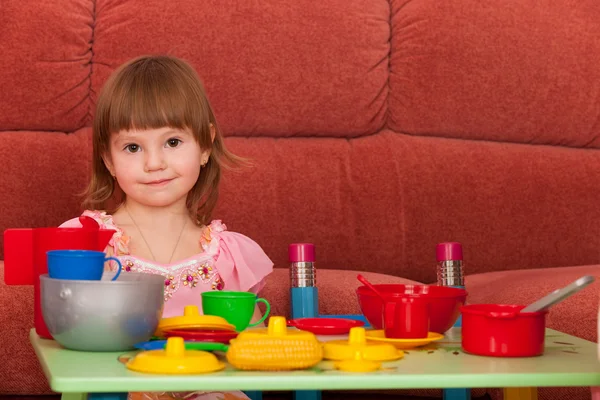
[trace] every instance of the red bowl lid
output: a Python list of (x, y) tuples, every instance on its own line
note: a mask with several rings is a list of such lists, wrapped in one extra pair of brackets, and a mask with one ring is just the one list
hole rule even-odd
[(176, 336), (181, 337), (185, 340), (200, 341), (210, 341), (227, 343), (238, 336), (238, 332), (233, 331), (215, 330), (204, 330), (182, 329), (175, 329), (173, 330), (167, 330), (163, 332), (163, 333), (166, 338)]
[(364, 321), (342, 318), (334, 318), (320, 317), (318, 318), (299, 318), (288, 321), (288, 325), (317, 334), (336, 334), (347, 333), (351, 328), (364, 326)]

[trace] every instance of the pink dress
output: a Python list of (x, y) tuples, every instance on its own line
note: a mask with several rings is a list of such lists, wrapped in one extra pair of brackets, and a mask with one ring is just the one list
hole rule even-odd
[[(123, 268), (122, 273), (135, 272), (158, 274), (165, 277), (165, 303), (163, 313), (164, 318), (182, 315), (185, 305), (197, 305), (201, 312), (201, 292), (215, 290), (249, 291), (257, 293), (263, 288), (265, 277), (272, 272), (273, 266), (272, 262), (257, 243), (242, 234), (227, 231), (225, 225), (219, 220), (215, 220), (205, 227), (199, 241), (203, 252), (189, 258), (165, 265), (131, 255), (129, 251), (129, 239), (119, 227), (114, 224), (112, 216), (102, 211), (87, 211), (82, 214), (94, 218), (99, 224), (101, 228), (112, 229), (116, 231), (105, 250), (106, 253), (118, 258)], [(236, 399), (244, 399), (248, 398), (241, 392), (196, 392), (192, 393), (131, 393), (129, 398), (136, 399), (165, 400), (172, 399), (193, 398), (205, 400)], [(64, 223), (59, 227), (81, 227), (79, 219), (75, 218)], [(117, 264), (111, 261), (109, 269), (116, 270)]]

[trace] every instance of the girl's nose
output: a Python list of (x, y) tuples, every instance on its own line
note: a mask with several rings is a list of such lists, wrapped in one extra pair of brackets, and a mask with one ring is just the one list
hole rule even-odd
[(146, 152), (145, 163), (144, 168), (145, 172), (148, 172), (165, 169), (166, 167), (166, 161), (163, 152), (160, 150), (151, 150)]

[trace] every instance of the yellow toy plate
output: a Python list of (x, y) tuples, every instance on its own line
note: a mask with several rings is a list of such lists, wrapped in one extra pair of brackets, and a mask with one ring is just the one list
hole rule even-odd
[(433, 342), (444, 338), (444, 336), (438, 333), (433, 332), (429, 332), (428, 338), (406, 339), (386, 338), (383, 330), (370, 330), (366, 331), (366, 335), (367, 341), (392, 344), (397, 348), (405, 350), (414, 348), (426, 345)]
[(193, 329), (197, 330), (201, 329), (220, 330), (235, 330), (235, 326), (229, 323), (222, 317), (210, 315), (200, 315), (199, 311), (197, 306), (184, 306), (184, 315), (180, 316), (161, 319), (157, 329), (156, 336), (160, 336), (164, 331), (177, 329), (180, 330)]
[(154, 350), (141, 352), (127, 362), (126, 367), (133, 371), (145, 373), (162, 374), (195, 374), (215, 372), (224, 369), (225, 364), (221, 362), (212, 354), (205, 351), (185, 350), (185, 345), (183, 339), (179, 337), (173, 337), (168, 339), (164, 350)]

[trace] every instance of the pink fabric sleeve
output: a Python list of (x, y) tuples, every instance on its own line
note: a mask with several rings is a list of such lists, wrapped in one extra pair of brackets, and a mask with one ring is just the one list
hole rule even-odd
[(225, 285), (225, 290), (246, 291), (257, 293), (264, 287), (264, 278), (272, 272), (273, 268), (273, 263), (258, 244), (249, 238), (239, 233), (224, 231), (219, 234), (220, 248), (216, 263), (216, 268), (223, 280)]

